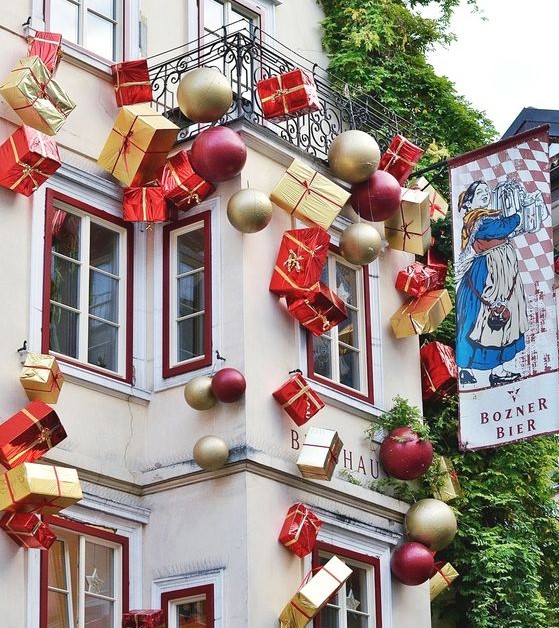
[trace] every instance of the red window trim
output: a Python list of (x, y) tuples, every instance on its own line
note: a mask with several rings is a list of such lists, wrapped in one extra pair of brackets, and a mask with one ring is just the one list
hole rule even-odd
[[(212, 297), (211, 213), (207, 211), (164, 226), (163, 231), (163, 354), (163, 377), (167, 378), (192, 371), (212, 364)], [(199, 221), (203, 222), (204, 238), (204, 267), (205, 271), (204, 282), (205, 313), (204, 332), (204, 354), (200, 357), (187, 362), (171, 366), (171, 354), (170, 339), (171, 335), (170, 324), (171, 315), (170, 310), (171, 291), (170, 282), (171, 273), (170, 264), (170, 241), (172, 232)]]
[[(127, 612), (129, 609), (129, 538), (86, 524), (71, 520), (64, 519), (53, 515), (44, 515), (42, 518), (43, 522), (50, 526), (54, 526), (70, 530), (79, 534), (100, 538), (120, 545), (122, 549), (122, 612)], [(40, 628), (47, 628), (48, 616), (48, 551), (42, 551), (40, 562), (40, 599), (39, 612)]]
[[(313, 570), (320, 567), (319, 554), (321, 550), (339, 557), (370, 565), (374, 568), (373, 574), (375, 601), (375, 628), (382, 628), (382, 613), (381, 592), (380, 569), (380, 559), (376, 556), (374, 556), (357, 552), (321, 541), (317, 541), (312, 553), (312, 564)], [(317, 616), (313, 621), (313, 628), (321, 628), (320, 616)]]
[(165, 625), (168, 625), (168, 610), (169, 602), (172, 601), (204, 594), (206, 601), (206, 624), (207, 628), (214, 628), (214, 584), (203, 585), (165, 592), (161, 593), (161, 606), (164, 616)]
[(52, 224), (53, 214), (55, 210), (54, 203), (58, 200), (99, 218), (125, 229), (127, 233), (126, 272), (127, 289), (125, 298), (126, 302), (125, 329), (125, 376), (114, 373), (57, 353), (57, 360), (83, 368), (88, 371), (102, 375), (115, 380), (132, 383), (133, 369), (132, 349), (133, 337), (133, 250), (134, 231), (132, 223), (127, 223), (116, 217), (49, 188), (46, 193), (46, 202), (44, 242), (43, 279), (42, 341), (40, 350), (45, 354), (49, 354), (50, 336), (50, 310), (51, 270)]

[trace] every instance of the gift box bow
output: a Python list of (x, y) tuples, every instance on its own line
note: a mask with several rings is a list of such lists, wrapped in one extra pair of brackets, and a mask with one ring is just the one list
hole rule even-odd
[(199, 183), (192, 188), (188, 188), (182, 181), (180, 177), (172, 163), (169, 160), (166, 165), (169, 169), (178, 187), (188, 194), (186, 200), (192, 201), (196, 204), (200, 203), (202, 199), (197, 192), (197, 191), (208, 182), (202, 179)]
[(287, 98), (288, 95), (297, 91), (306, 89), (306, 85), (305, 83), (288, 88), (284, 87), (282, 74), (274, 77), (278, 82), (279, 87), (270, 95), (262, 98), (260, 102), (265, 103), (270, 101), (274, 102), (281, 101), (285, 113), (289, 113), (290, 107)]
[[(284, 545), (288, 547), (298, 542), (299, 541), (299, 537), (304, 527), (310, 525), (318, 533), (322, 523), (304, 504), (300, 503), (295, 510), (289, 513), (292, 520), (289, 532), (293, 537), (290, 541), (285, 542)], [(298, 515), (301, 515), (297, 524)]]

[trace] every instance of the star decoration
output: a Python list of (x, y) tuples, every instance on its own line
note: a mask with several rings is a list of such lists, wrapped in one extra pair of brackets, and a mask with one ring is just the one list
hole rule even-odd
[(92, 573), (90, 576), (85, 575), (86, 583), (87, 581), (88, 592), (98, 594), (102, 593), (103, 589), (104, 580), (98, 577), (97, 573), (97, 569), (95, 566)]
[(352, 589), (350, 589), (349, 593), (346, 597), (346, 606), (349, 610), (353, 610), (353, 611), (357, 610), (360, 604), (360, 601), (355, 598), (354, 594)]

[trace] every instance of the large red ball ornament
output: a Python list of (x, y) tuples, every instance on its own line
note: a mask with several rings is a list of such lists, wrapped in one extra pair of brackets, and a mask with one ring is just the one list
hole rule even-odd
[(387, 220), (397, 212), (400, 206), (401, 194), (401, 186), (393, 175), (383, 170), (377, 170), (365, 181), (352, 186), (352, 193), (350, 198), (350, 202), (354, 210), (363, 218), (370, 221), (375, 222)]
[(212, 392), (219, 401), (227, 403), (232, 403), (238, 401), (244, 394), (246, 387), (246, 380), (241, 372), (233, 368), (223, 368), (216, 372), (212, 379)]
[(191, 150), (191, 163), (195, 172), (208, 181), (215, 182), (221, 182), (231, 179), (240, 173), (246, 161), (247, 155), (247, 149), (239, 134), (227, 127), (217, 126), (202, 131), (194, 140)]
[(414, 480), (424, 474), (431, 464), (433, 459), (433, 448), (430, 441), (421, 439), (417, 433), (406, 426), (393, 429), (384, 440), (380, 448), (380, 461), (389, 475), (401, 480)]
[(392, 575), (400, 582), (406, 585), (413, 586), (419, 585), (426, 581), (431, 577), (434, 567), (434, 558), (432, 553), (422, 544), (415, 542), (407, 542), (397, 548), (394, 552), (391, 559), (391, 567)]

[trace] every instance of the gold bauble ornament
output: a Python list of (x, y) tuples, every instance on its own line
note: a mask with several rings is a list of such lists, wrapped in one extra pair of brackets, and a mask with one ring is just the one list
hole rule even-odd
[(201, 438), (196, 442), (193, 451), (193, 457), (195, 462), (201, 467), (206, 470), (216, 470), (223, 467), (229, 455), (229, 448), (223, 439), (217, 436), (209, 435)]
[(377, 169), (380, 161), (380, 149), (375, 139), (363, 131), (355, 130), (349, 130), (340, 134), (332, 141), (328, 153), (329, 166), (334, 175), (346, 182), (353, 183), (365, 182)]
[(433, 551), (439, 551), (448, 545), (453, 539), (457, 531), (457, 522), (453, 511), (445, 502), (432, 498), (425, 498), (412, 505), (405, 516), (405, 528), (409, 540), (421, 543)]
[(349, 262), (356, 265), (365, 265), (371, 262), (377, 258), (382, 248), (382, 237), (375, 227), (366, 223), (354, 223), (345, 229), (340, 238), (340, 254)]
[(262, 192), (252, 189), (242, 189), (231, 196), (227, 205), (227, 214), (229, 221), (235, 229), (243, 233), (255, 233), (265, 228), (271, 220), (273, 208), (272, 204), (268, 196)]
[(211, 377), (207, 376), (197, 376), (192, 379), (185, 385), (184, 392), (184, 397), (187, 404), (194, 409), (200, 411), (207, 410), (216, 405), (217, 399), (211, 389)]
[(180, 81), (177, 91), (177, 99), (179, 107), (184, 115), (194, 122), (213, 122), (219, 120), (227, 111), (231, 105), (233, 98), (232, 88), (226, 77), (218, 69), (206, 67), (200, 67), (187, 72)]

